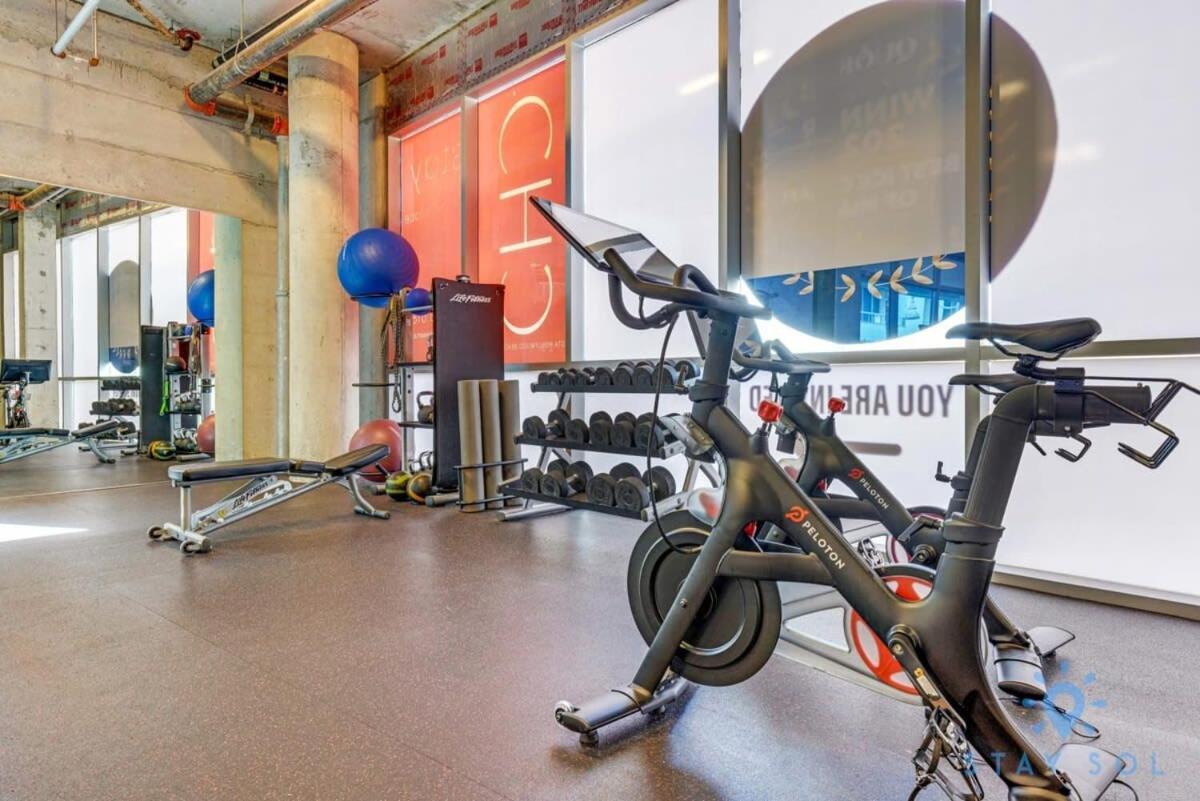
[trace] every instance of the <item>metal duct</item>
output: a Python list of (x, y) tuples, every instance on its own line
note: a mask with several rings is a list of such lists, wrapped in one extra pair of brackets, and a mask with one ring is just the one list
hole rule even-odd
[(202, 79), (184, 89), (185, 99), (194, 108), (204, 109), (223, 92), (243, 82), (281, 57), (325, 26), (333, 25), (375, 2), (375, 0), (316, 0), (268, 32), (247, 48), (216, 68)]

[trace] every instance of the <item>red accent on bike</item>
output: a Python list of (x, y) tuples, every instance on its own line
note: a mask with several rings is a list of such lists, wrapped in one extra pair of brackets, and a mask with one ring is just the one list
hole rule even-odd
[[(847, 623), (851, 641), (856, 652), (873, 675), (884, 684), (902, 693), (913, 695), (919, 694), (893, 653), (875, 634), (857, 612), (852, 610)], [(913, 577), (896, 576), (885, 579), (886, 586), (901, 600), (913, 602), (919, 601), (928, 596), (932, 589), (932, 584), (926, 579)]]
[(757, 529), (757, 522), (751, 522), (744, 525), (743, 531), (747, 536), (752, 538), (755, 536)]
[(847, 403), (844, 399), (836, 397), (832, 397), (828, 400), (827, 407), (830, 414), (836, 414), (844, 411), (847, 407)]
[(799, 506), (792, 506), (785, 515), (786, 519), (792, 522), (799, 523), (803, 522), (809, 516), (809, 511)]
[(766, 423), (774, 423), (781, 419), (783, 412), (783, 406), (769, 399), (765, 399), (760, 402), (757, 411), (758, 416)]
[(848, 472), (849, 478), (853, 480), (858, 480), (862, 478), (864, 474), (863, 470), (859, 468), (854, 468)]

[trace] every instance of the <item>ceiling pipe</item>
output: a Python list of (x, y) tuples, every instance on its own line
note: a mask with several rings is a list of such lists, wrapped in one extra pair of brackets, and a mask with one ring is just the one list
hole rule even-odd
[(66, 50), (72, 40), (90, 17), (94, 14), (102, 0), (85, 0), (84, 5), (67, 26), (65, 30), (51, 48), (53, 55), (60, 57), (65, 57)]
[(243, 82), (281, 57), (324, 27), (335, 24), (372, 4), (376, 0), (316, 0), (282, 22), (278, 27), (266, 32), (257, 41), (215, 69), (202, 79), (184, 88), (185, 100), (192, 109), (203, 111), (223, 92)]
[(45, 203), (57, 200), (70, 191), (70, 188), (47, 184), (42, 184), (20, 195), (9, 193), (0, 193), (0, 219), (6, 219), (19, 213), (33, 209)]
[(163, 36), (184, 51), (189, 51), (197, 40), (201, 39), (201, 35), (196, 31), (187, 28), (173, 29), (142, 5), (140, 0), (126, 0), (131, 7), (140, 14)]

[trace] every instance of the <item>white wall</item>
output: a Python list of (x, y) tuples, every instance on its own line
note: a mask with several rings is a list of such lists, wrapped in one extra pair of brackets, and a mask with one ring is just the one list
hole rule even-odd
[(6, 358), (18, 358), (20, 353), (19, 342), (19, 299), (20, 295), (19, 280), (19, 252), (15, 250), (2, 254), (2, 262), (3, 276), (0, 282), (3, 286), (2, 311), (4, 351), (2, 355)]

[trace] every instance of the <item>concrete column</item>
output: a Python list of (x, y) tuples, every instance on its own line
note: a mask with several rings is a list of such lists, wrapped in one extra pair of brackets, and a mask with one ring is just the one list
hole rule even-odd
[(277, 267), (277, 229), (243, 221), (241, 227), (242, 279), (242, 370), (241, 375), (242, 459), (288, 454), (278, 449), (275, 434), (276, 350), (275, 309), (273, 299)]
[(345, 451), (354, 417), (349, 403), (357, 370), (351, 360), (357, 356), (357, 331), (346, 324), (355, 320), (349, 301), (336, 277), (336, 259), (344, 240), (358, 228), (358, 52), (353, 42), (337, 34), (322, 31), (289, 53), (289, 231), (290, 315), (289, 324), (290, 445), (292, 458), (323, 459)]
[(21, 214), (18, 227), (21, 279), (21, 294), (22, 358), (52, 360), (51, 382), (28, 387), (28, 406), (31, 427), (57, 427), (61, 425), (58, 352), (57, 291), (57, 264), (56, 251), (58, 216), (57, 207), (51, 202)]
[[(386, 76), (381, 74), (360, 87), (359, 162), (359, 228), (388, 227), (387, 162), (388, 152), (385, 119), (387, 96)], [(359, 306), (359, 381), (365, 383), (383, 383), (386, 379), (384, 359), (380, 343), (380, 331), (388, 310)], [(361, 387), (358, 392), (358, 423), (388, 417), (388, 392), (386, 387)]]
[(219, 214), (214, 216), (214, 268), (216, 272), (215, 293), (215, 343), (216, 353), (215, 404), (217, 419), (216, 446), (218, 459), (222, 461), (244, 459), (243, 436), (243, 274), (242, 223), (239, 218)]

